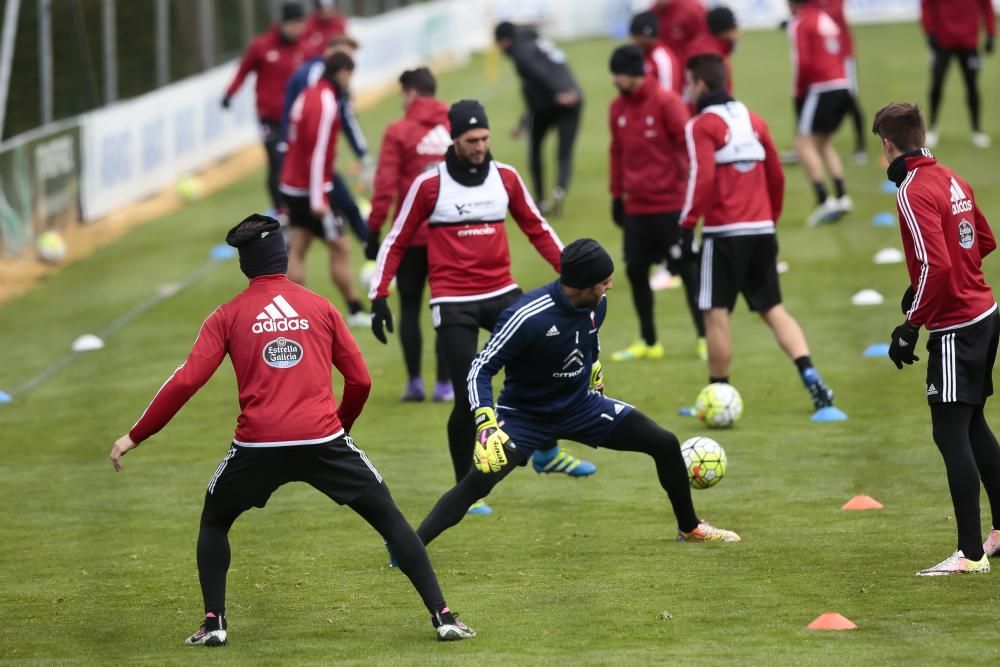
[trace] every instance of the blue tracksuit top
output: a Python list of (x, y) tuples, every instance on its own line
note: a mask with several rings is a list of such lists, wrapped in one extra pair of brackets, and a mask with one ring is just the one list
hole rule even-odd
[[(306, 61), (296, 70), (286, 85), (283, 111), (279, 129), (279, 140), (281, 144), (286, 144), (291, 109), (298, 96), (307, 88), (312, 86), (323, 75), (325, 68), (323, 58), (317, 57)], [(354, 110), (349, 94), (345, 91), (339, 91), (338, 102), (342, 123), (342, 130), (355, 155), (360, 159), (366, 156), (368, 148), (367, 141)]]
[(557, 415), (569, 412), (587, 397), (591, 367), (600, 351), (598, 329), (606, 317), (607, 300), (603, 298), (595, 309), (574, 307), (566, 300), (558, 280), (524, 295), (501, 314), (492, 335), (471, 366), (468, 378), (469, 401), (472, 409), (493, 405), (491, 378), (505, 367), (505, 382), (496, 406), (536, 415)]

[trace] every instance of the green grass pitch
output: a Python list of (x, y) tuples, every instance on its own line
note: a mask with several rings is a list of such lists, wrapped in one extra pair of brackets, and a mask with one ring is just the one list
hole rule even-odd
[[(897, 303), (906, 282), (904, 267), (873, 265), (875, 251), (900, 244), (898, 229), (872, 227), (872, 214), (895, 209), (871, 140), (869, 165), (847, 167), (857, 211), (838, 225), (810, 230), (803, 225), (813, 197), (798, 167), (787, 170), (787, 207), (780, 227), (786, 304), (804, 326), (817, 364), (851, 419), (841, 424), (811, 425), (808, 395), (765, 328), (741, 306), (736, 315), (733, 381), (745, 399), (746, 413), (734, 430), (714, 434), (728, 451), (728, 477), (694, 498), (702, 517), (743, 534), (739, 545), (677, 545), (672, 514), (647, 458), (568, 445), (600, 465), (596, 477), (579, 481), (518, 471), (489, 498), (496, 515), (469, 518), (429, 548), (448, 600), (480, 634), (455, 646), (435, 643), (421, 602), (400, 573), (388, 570), (382, 542), (360, 519), (303, 485), (283, 487), (264, 510), (246, 513), (231, 532), (234, 555), (229, 581), (230, 646), (210, 658), (230, 664), (646, 664), (718, 662), (768, 664), (987, 663), (1000, 657), (995, 618), (1000, 610), (999, 574), (966, 579), (918, 580), (912, 573), (947, 556), (954, 547), (954, 526), (942, 463), (931, 440), (921, 364), (900, 373), (885, 359), (861, 358), (867, 344), (884, 341), (900, 319)], [(162, 433), (128, 456), (117, 476), (106, 458), (113, 440), (128, 429), (167, 375), (184, 358), (203, 318), (245, 285), (235, 262), (228, 262), (186, 291), (147, 312), (41, 386), (0, 409), (0, 660), (15, 662), (187, 664), (207, 657), (180, 642), (197, 624), (202, 608), (193, 553), (205, 485), (228, 445), (238, 407), (229, 362)], [(0, 388), (9, 390), (60, 358), (77, 335), (98, 330), (118, 315), (199, 268), (233, 222), (265, 204), (260, 174), (129, 234), (0, 308)], [(407, 518), (416, 526), (452, 481), (444, 428), (448, 406), (398, 403), (404, 380), (398, 343), (382, 346), (365, 330), (356, 332), (374, 377), (374, 392), (353, 435), (382, 471)], [(552, 223), (564, 240), (592, 235), (619, 251), (620, 237), (608, 218), (606, 109), (613, 93), (605, 67), (612, 43), (595, 39), (565, 45), (588, 98), (566, 214)], [(657, 320), (669, 354), (663, 361), (604, 367), (608, 393), (634, 403), (685, 439), (705, 430), (676, 414), (706, 382), (679, 291), (657, 294)], [(869, 115), (886, 101), (925, 99), (927, 56), (916, 24), (857, 28), (863, 101)], [(737, 94), (767, 119), (780, 146), (791, 144), (790, 68), (786, 39), (776, 31), (747, 34), (734, 57)], [(958, 72), (950, 72), (939, 156), (969, 179), (987, 216), (1000, 223), (998, 152), (971, 148)], [(441, 78), (442, 98), (480, 97), (490, 112), (496, 158), (523, 166), (525, 147), (507, 138), (522, 105), (509, 62), (495, 85), (486, 82), (481, 58), (467, 66)], [(602, 337), (605, 352), (628, 345), (638, 332), (622, 270)], [(514, 274), (526, 289), (553, 279), (549, 269), (512, 226)], [(986, 131), (1000, 134), (993, 111), (1000, 102), (999, 63), (987, 59), (983, 76)], [(811, 633), (805, 624), (833, 609), (860, 625), (851, 633)], [(325, 253), (316, 246), (310, 259), (310, 286), (340, 303), (325, 273)], [(400, 113), (393, 97), (362, 116), (371, 138)], [(842, 512), (839, 506), (857, 492), (871, 494), (886, 505), (879, 512)], [(883, 307), (852, 308), (849, 297), (864, 287), (887, 295)], [(987, 274), (1000, 285), (997, 261), (990, 257)], [(425, 342), (425, 374), (429, 378), (431, 346)], [(839, 145), (850, 147), (845, 125)]]

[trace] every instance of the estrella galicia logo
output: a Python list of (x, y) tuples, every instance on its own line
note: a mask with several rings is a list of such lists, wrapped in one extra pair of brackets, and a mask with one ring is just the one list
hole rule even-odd
[(277, 368), (289, 368), (298, 364), (304, 355), (304, 351), (301, 345), (295, 341), (284, 337), (280, 337), (265, 344), (263, 351), (263, 360), (270, 366)]
[(958, 227), (959, 241), (960, 246), (965, 249), (970, 249), (974, 243), (974, 228), (970, 222), (965, 219), (962, 219)]

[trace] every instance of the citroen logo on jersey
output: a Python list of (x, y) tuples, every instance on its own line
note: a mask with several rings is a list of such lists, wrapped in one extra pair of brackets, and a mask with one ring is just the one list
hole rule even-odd
[(972, 201), (967, 196), (954, 177), (952, 177), (950, 189), (953, 215), (971, 211), (973, 207)]
[(309, 321), (299, 315), (283, 296), (277, 294), (257, 317), (252, 327), (252, 333), (257, 334), (267, 332), (280, 332), (302, 330), (309, 330)]
[(428, 155), (437, 156), (444, 155), (447, 151), (447, 149), (452, 143), (449, 132), (445, 129), (443, 125), (438, 124), (422, 137), (416, 148), (416, 152), (420, 155)]
[(572, 378), (581, 374), (584, 369), (584, 354), (579, 348), (575, 348), (572, 352), (567, 355), (562, 364), (562, 370), (552, 374), (553, 378)]

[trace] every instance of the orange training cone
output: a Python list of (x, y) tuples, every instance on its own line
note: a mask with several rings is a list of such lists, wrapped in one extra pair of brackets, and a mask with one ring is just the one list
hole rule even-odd
[(858, 495), (853, 497), (846, 503), (842, 506), (841, 510), (867, 510), (882, 509), (883, 505), (872, 497), (865, 495)]
[(857, 625), (839, 613), (833, 612), (827, 612), (822, 614), (806, 627), (811, 630), (825, 630), (829, 631), (846, 630), (852, 630), (857, 628)]

